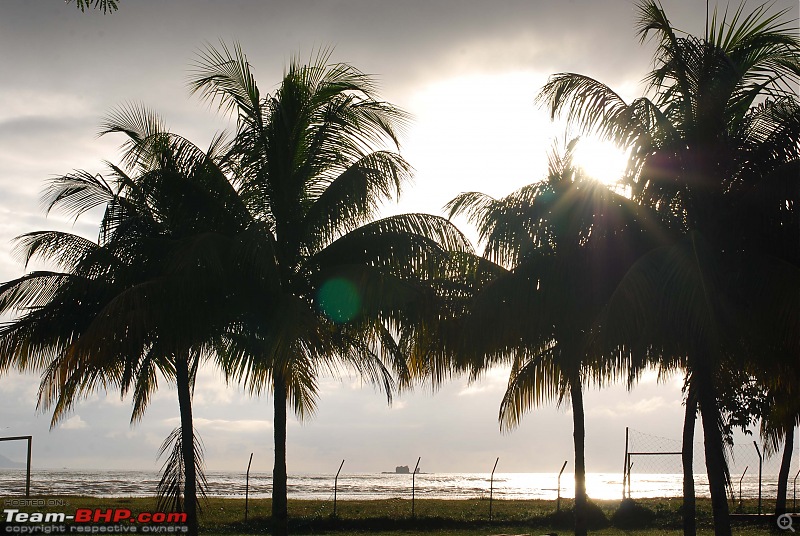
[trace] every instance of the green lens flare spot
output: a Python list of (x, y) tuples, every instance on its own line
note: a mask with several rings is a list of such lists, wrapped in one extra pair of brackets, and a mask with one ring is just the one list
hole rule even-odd
[(344, 323), (350, 321), (359, 313), (361, 306), (361, 300), (359, 292), (355, 285), (348, 280), (341, 278), (334, 278), (325, 282), (320, 288), (318, 294), (318, 302), (320, 310), (333, 321), (339, 323)]

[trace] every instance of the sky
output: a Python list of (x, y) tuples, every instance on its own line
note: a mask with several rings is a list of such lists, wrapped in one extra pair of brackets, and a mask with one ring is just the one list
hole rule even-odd
[[(139, 102), (159, 112), (171, 129), (204, 147), (218, 131), (233, 128), (234, 122), (189, 93), (186, 81), (203, 46), (239, 42), (250, 60), (263, 93), (276, 87), (291, 57), (310, 58), (318, 48), (333, 47), (332, 60), (350, 63), (379, 80), (382, 98), (410, 112), (414, 118), (402, 141), (401, 153), (415, 167), (415, 178), (398, 203), (385, 206), (386, 213), (415, 212), (442, 213), (442, 205), (461, 192), (476, 190), (498, 197), (545, 176), (547, 152), (555, 140), (564, 140), (564, 124), (552, 121), (533, 99), (550, 74), (569, 71), (586, 74), (606, 83), (627, 100), (643, 93), (642, 79), (651, 65), (652, 43), (640, 44), (634, 32), (635, 4), (626, 0), (403, 0), (297, 0), (292, 2), (244, 0), (122, 0), (117, 13), (81, 12), (60, 0), (2, 0), (0, 12), (0, 282), (19, 277), (27, 270), (14, 255), (13, 237), (35, 230), (63, 229), (96, 239), (97, 222), (89, 218), (74, 221), (43, 213), (38, 199), (47, 179), (78, 169), (103, 173), (105, 161), (118, 163), (120, 138), (96, 136), (101, 119), (117, 106)], [(557, 472), (565, 459), (572, 465), (572, 420), (569, 408), (548, 404), (529, 412), (516, 430), (500, 433), (497, 414), (509, 371), (496, 368), (475, 384), (458, 377), (434, 392), (424, 387), (396, 396), (392, 404), (356, 377), (322, 378), (318, 412), (301, 423), (291, 416), (288, 431), (289, 473), (334, 473), (344, 458), (346, 472), (375, 472), (413, 464), (419, 456), (423, 470), (433, 472), (488, 472), (498, 456), (498, 472)], [(164, 380), (143, 419), (130, 425), (130, 401), (114, 393), (97, 392), (79, 404), (68, 418), (50, 430), (49, 414), (36, 409), (38, 377), (11, 372), (0, 378), (0, 436), (33, 435), (33, 463), (35, 468), (108, 469), (158, 469), (157, 448), (178, 422), (177, 392)], [(585, 393), (588, 472), (620, 472), (626, 427), (662, 438), (680, 439), (683, 417), (680, 375), (659, 380), (655, 372), (646, 374), (631, 392), (622, 384), (590, 389)], [(252, 396), (225, 382), (216, 369), (200, 370), (194, 397), (195, 424), (204, 444), (207, 469), (244, 471), (252, 451), (254, 472), (272, 470), (272, 406), (268, 395)], [(676, 27), (701, 35), (705, 19), (705, 2), (693, 0), (663, 0), (664, 9)], [(612, 178), (621, 158), (614, 148), (586, 143), (582, 162), (591, 172)], [(23, 445), (0, 444), (0, 456), (24, 460)], [(799, 16), (795, 0), (778, 0), (775, 5)], [(455, 221), (470, 238), (475, 236), (465, 221)]]

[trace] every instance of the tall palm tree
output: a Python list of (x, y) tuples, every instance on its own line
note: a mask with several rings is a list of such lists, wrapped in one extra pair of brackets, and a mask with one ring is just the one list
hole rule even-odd
[(179, 476), (185, 487), (183, 503), (192, 533), (197, 531), (196, 499), (199, 461), (196, 454), (191, 405), (195, 372), (221, 330), (219, 313), (225, 300), (217, 282), (222, 279), (221, 266), (232, 248), (222, 240), (239, 232), (245, 211), (236, 209), (237, 196), (216, 159), (223, 146), (216, 143), (205, 154), (187, 141), (164, 131), (157, 117), (141, 108), (132, 108), (114, 113), (104, 127), (104, 133), (126, 132), (126, 162), (136, 173), (130, 176), (117, 166), (111, 166), (108, 179), (81, 171), (52, 180), (44, 198), (48, 209), (62, 209), (76, 218), (96, 207), (105, 207), (97, 243), (63, 232), (37, 232), (22, 236), (19, 244), (26, 262), (35, 256), (60, 264), (61, 272), (33, 272), (0, 287), (0, 310), (20, 310), (23, 315), (0, 328), (0, 352), (4, 365), (45, 368), (40, 393), (40, 405), (53, 408), (54, 425), (85, 394), (99, 387), (119, 389), (123, 395), (132, 390), (134, 405), (132, 421), (140, 419), (158, 383), (158, 373), (177, 383), (181, 425), (174, 435), (179, 444), (181, 475), (165, 467), (165, 475)]
[(774, 368), (764, 380), (770, 384), (765, 397), (765, 410), (761, 416), (760, 431), (766, 456), (771, 456), (783, 450), (778, 474), (775, 512), (776, 516), (787, 512), (786, 501), (788, 485), (788, 478), (795, 446), (794, 439), (795, 432), (800, 424), (800, 403), (797, 394), (798, 373), (797, 368), (789, 359), (783, 363), (777, 362), (770, 363)]
[[(781, 443), (783, 448), (777, 483), (775, 514), (779, 515), (787, 512), (786, 502), (788, 485), (788, 481), (794, 447), (794, 435), (800, 421), (800, 412), (797, 408), (796, 398), (792, 397), (791, 401), (785, 399), (781, 402), (772, 401), (774, 405), (768, 415), (764, 416), (761, 425), (761, 434), (764, 444), (765, 456), (771, 456), (781, 451)], [(794, 404), (794, 413), (791, 412), (791, 404)]]
[(800, 74), (800, 41), (785, 12), (770, 14), (766, 3), (747, 15), (742, 4), (731, 16), (714, 13), (707, 34), (700, 39), (675, 30), (657, 0), (639, 2), (638, 36), (643, 40), (656, 35), (655, 67), (648, 77), (652, 96), (626, 103), (608, 87), (588, 77), (568, 72), (553, 76), (541, 93), (553, 115), (565, 110), (569, 120), (586, 129), (597, 131), (631, 149), (629, 177), (634, 199), (657, 210), (667, 224), (682, 234), (673, 245), (648, 254), (634, 270), (617, 296), (615, 310), (625, 319), (615, 323), (624, 340), (641, 335), (647, 327), (653, 353), (684, 359), (703, 422), (707, 466), (717, 535), (731, 534), (725, 490), (728, 481), (718, 400), (720, 372), (746, 359), (745, 352), (763, 359), (747, 339), (752, 330), (744, 318), (771, 318), (780, 340), (788, 340), (783, 328), (796, 322), (796, 314), (787, 314), (796, 304), (757, 310), (751, 307), (759, 302), (757, 287), (768, 281), (774, 288), (768, 295), (784, 295), (797, 270), (797, 212), (798, 110), (796, 89)]
[(397, 153), (382, 147), (398, 145), (397, 131), (406, 123), (405, 113), (376, 98), (374, 81), (348, 64), (329, 63), (329, 52), (322, 51), (306, 66), (293, 59), (278, 87), (272, 94), (262, 94), (242, 49), (223, 45), (219, 49), (209, 48), (200, 55), (190, 84), (195, 92), (237, 116), (237, 130), (232, 152), (239, 168), (235, 179), (240, 197), (252, 216), (266, 260), (251, 273), (241, 275), (242, 288), (234, 292), (240, 302), (238, 320), (232, 323), (224, 341), (230, 376), (243, 382), (255, 392), (270, 390), (273, 398), (275, 457), (271, 508), (275, 534), (288, 533), (286, 446), (287, 402), (301, 419), (315, 409), (318, 374), (350, 366), (389, 393), (396, 387), (391, 371), (398, 373), (401, 383), (411, 379), (407, 351), (426, 338), (425, 324), (438, 320), (435, 280), (451, 251), (469, 252), (469, 244), (447, 220), (423, 214), (402, 215), (375, 220), (381, 202), (394, 196), (410, 175), (410, 167)]
[(585, 175), (572, 163), (573, 139), (563, 155), (551, 154), (548, 178), (523, 188), (499, 200), (474, 192), (461, 194), (448, 204), (450, 216), (464, 214), (477, 225), (480, 240), (485, 243), (484, 257), (499, 264), (496, 278), (479, 290), (469, 313), (471, 325), (464, 343), (474, 354), (477, 365), (511, 359), (511, 373), (500, 411), (501, 427), (514, 427), (527, 409), (550, 400), (572, 403), (575, 458), (575, 535), (586, 535), (585, 438), (583, 386), (592, 382), (600, 384), (616, 377), (630, 349), (622, 349), (600, 360), (587, 351), (598, 316), (617, 283), (637, 256), (652, 245), (657, 229), (648, 229), (647, 218), (635, 204)]

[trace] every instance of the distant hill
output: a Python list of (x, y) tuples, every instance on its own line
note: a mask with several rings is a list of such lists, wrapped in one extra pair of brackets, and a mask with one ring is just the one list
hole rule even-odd
[(16, 462), (0, 454), (0, 468), (4, 469), (8, 469), (25, 468), (27, 464), (23, 463)]

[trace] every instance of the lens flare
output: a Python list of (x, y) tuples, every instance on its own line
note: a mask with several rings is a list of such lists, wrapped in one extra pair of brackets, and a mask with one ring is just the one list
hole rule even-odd
[(342, 278), (332, 278), (322, 284), (318, 292), (318, 305), (320, 310), (328, 317), (335, 322), (340, 323), (344, 323), (353, 319), (359, 312), (361, 308), (361, 299), (359, 291), (353, 283), (346, 279)]

